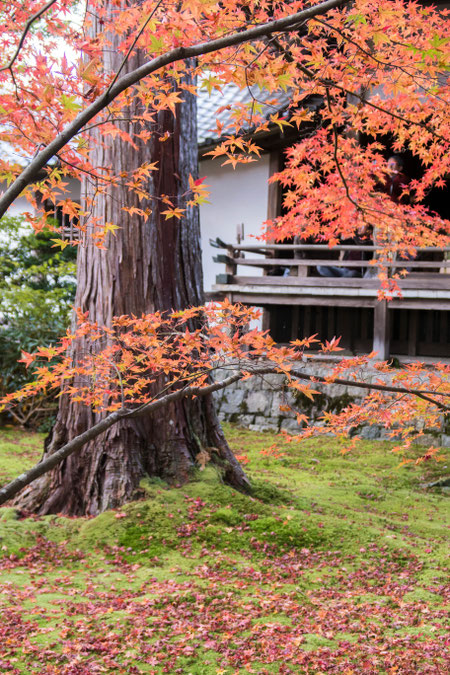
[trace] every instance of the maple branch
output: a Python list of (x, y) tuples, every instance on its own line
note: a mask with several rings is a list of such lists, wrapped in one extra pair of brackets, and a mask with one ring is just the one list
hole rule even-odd
[(7, 70), (10, 70), (12, 76), (14, 81), (14, 76), (12, 71), (12, 67), (19, 54), (24, 42), (27, 35), (33, 23), (38, 19), (54, 4), (55, 4), (56, 0), (50, 0), (44, 7), (39, 10), (32, 16), (28, 20), (23, 31), (17, 47), (15, 52), (6, 66), (0, 67), (0, 72)]
[(107, 93), (109, 93), (111, 89), (119, 77), (121, 72), (126, 64), (129, 58), (132, 51), (136, 45), (143, 32), (150, 21), (164, 0), (159, 0), (149, 15), (138, 32), (129, 48), (127, 53), (122, 61), (122, 62), (108, 88)]
[[(369, 51), (365, 49), (355, 40), (349, 37), (344, 31), (340, 30), (328, 22), (322, 19), (313, 19), (318, 23), (333, 31), (338, 33), (346, 42), (355, 46), (360, 52), (388, 70), (394, 68), (399, 70), (413, 79), (417, 86), (421, 88), (424, 93), (431, 95), (443, 101), (442, 97), (436, 95), (432, 90), (432, 88), (426, 87), (418, 82), (416, 79), (416, 74), (412, 73), (405, 67), (397, 63), (395, 64), (383, 61), (376, 57)], [(391, 40), (391, 44), (399, 44), (404, 47), (408, 46)], [(421, 71), (417, 70), (417, 75), (419, 75)], [(421, 75), (422, 79), (426, 81), (425, 77)]]
[[(343, 173), (342, 168), (339, 161), (338, 154), (338, 134), (336, 124), (333, 120), (332, 124), (333, 134), (333, 154), (336, 167), (344, 187), (346, 194), (347, 198), (355, 207), (357, 211), (363, 211), (363, 209), (353, 198), (350, 193), (349, 187), (346, 179)], [(327, 104), (331, 115), (332, 114), (331, 99), (328, 87), (326, 90)]]
[(450, 396), (448, 393), (431, 392), (427, 390), (423, 391), (418, 389), (411, 389), (403, 387), (391, 385), (384, 385), (373, 383), (368, 383), (336, 378), (331, 380), (321, 376), (310, 375), (294, 369), (289, 372), (299, 379), (304, 379), (313, 382), (318, 382), (324, 384), (336, 384), (366, 389), (370, 389), (392, 393), (403, 394), (408, 394), (420, 398), (429, 402), (445, 412), (450, 412), (450, 407), (429, 396), (430, 393), (440, 396)]
[[(140, 406), (133, 410), (123, 408), (110, 414), (88, 430), (67, 443), (55, 452), (15, 479), (0, 489), (0, 505), (12, 498), (23, 488), (53, 468), (65, 459), (122, 419), (127, 418), (139, 417), (145, 414), (152, 414), (172, 402), (185, 398), (193, 398), (207, 395), (225, 388), (245, 377), (249, 374), (258, 376), (283, 373), (278, 366), (256, 366), (251, 362), (239, 362), (239, 371), (221, 381), (215, 382), (206, 386), (187, 386), (169, 393), (158, 399)], [(337, 378), (331, 381), (321, 376), (314, 376), (294, 368), (289, 371), (289, 375), (312, 382), (319, 382), (327, 385), (332, 384), (339, 384), (371, 390), (375, 390), (401, 394), (407, 394), (419, 397), (447, 412), (450, 411), (450, 407), (430, 397), (421, 390), (416, 390), (388, 385), (360, 382)], [(450, 394), (442, 393), (436, 395), (450, 396)]]
[(126, 417), (136, 417), (145, 414), (151, 414), (172, 402), (187, 397), (203, 396), (226, 387), (242, 378), (243, 374), (239, 372), (220, 382), (214, 383), (206, 387), (192, 386), (169, 393), (162, 398), (151, 402), (137, 410), (121, 409), (112, 413), (85, 432), (74, 438), (48, 457), (42, 460), (28, 471), (22, 474), (2, 488), (0, 490), (0, 505), (12, 498), (23, 488), (56, 466), (62, 461), (78, 450), (122, 419)]
[[(332, 87), (348, 95), (353, 96), (359, 100), (362, 104), (373, 108), (383, 113), (408, 125), (417, 126), (424, 129), (434, 136), (438, 139), (448, 143), (448, 139), (439, 134), (431, 127), (424, 122), (417, 122), (404, 117), (392, 111), (386, 109), (374, 103), (363, 94), (355, 92), (340, 85), (335, 81), (328, 78), (324, 78), (318, 75), (308, 68), (299, 63), (296, 64), (299, 71), (303, 73), (310, 80), (320, 82), (326, 88)], [(289, 54), (292, 61), (294, 60), (291, 53), (285, 48), (279, 45), (286, 56)]]
[(415, 120), (411, 120), (390, 110), (388, 110), (376, 104), (365, 96), (365, 95), (354, 92), (346, 88), (331, 80), (324, 79), (319, 77), (318, 79), (324, 86), (329, 87), (331, 86), (347, 94), (356, 98), (364, 105), (371, 107), (388, 116), (398, 120), (408, 125), (417, 126), (424, 129), (441, 141), (448, 142), (446, 138), (434, 131), (434, 129), (429, 126), (424, 122), (416, 122)]
[(124, 411), (115, 411), (109, 415), (103, 420), (75, 438), (44, 460), (35, 465), (32, 469), (22, 474), (5, 486), (0, 489), (0, 505), (6, 502), (19, 492), (23, 488), (50, 470), (66, 458), (76, 451), (80, 449), (89, 441), (97, 437), (98, 435), (112, 426), (124, 416)]
[(289, 16), (207, 42), (201, 43), (187, 47), (178, 47), (149, 61), (118, 79), (112, 87), (102, 94), (86, 108), (77, 115), (74, 120), (35, 157), (5, 192), (0, 199), (0, 216), (1, 218), (9, 207), (27, 186), (35, 180), (41, 169), (45, 167), (49, 160), (54, 156), (91, 120), (105, 108), (124, 91), (149, 75), (173, 63), (213, 52), (254, 40), (291, 28), (299, 23), (325, 13), (349, 2), (349, 0), (325, 0), (325, 1)]

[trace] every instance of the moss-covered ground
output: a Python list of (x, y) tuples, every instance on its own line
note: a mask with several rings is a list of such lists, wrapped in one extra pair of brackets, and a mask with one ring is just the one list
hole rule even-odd
[[(424, 485), (447, 470), (447, 460), (402, 466), (388, 444), (365, 442), (343, 455), (338, 441), (329, 437), (283, 446), (275, 436), (226, 427), (227, 437), (238, 455), (249, 461), (245, 467), (254, 484), (251, 498), (225, 487), (215, 469), (208, 467), (182, 488), (170, 489), (161, 481), (145, 482), (146, 498), (94, 518), (22, 518), (11, 508), (0, 509), (0, 673), (16, 674), (175, 673), (198, 675), (229, 675), (241, 673), (294, 673), (385, 674), (448, 673), (448, 567), (448, 496), (445, 490), (426, 491)], [(42, 437), (4, 429), (0, 433), (0, 482), (4, 482), (35, 462), (42, 449)], [(282, 452), (270, 449), (276, 441)]]

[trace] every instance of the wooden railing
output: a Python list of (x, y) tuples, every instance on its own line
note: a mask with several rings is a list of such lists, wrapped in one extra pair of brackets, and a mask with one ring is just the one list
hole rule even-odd
[[(266, 276), (280, 276), (279, 268), (285, 268), (285, 275), (306, 277), (312, 275), (317, 275), (317, 266), (367, 270), (374, 267), (374, 259), (383, 248), (371, 245), (337, 245), (331, 248), (325, 244), (278, 244), (256, 245), (228, 244), (217, 238), (209, 241), (214, 248), (226, 249), (226, 253), (214, 256), (213, 261), (225, 264), (226, 277), (218, 278), (216, 283), (233, 283), (232, 277), (236, 275), (238, 265), (254, 268), (262, 268)], [(419, 255), (419, 259), (414, 259), (395, 257), (389, 260), (383, 260), (383, 264), (392, 272), (405, 269), (412, 273), (431, 272), (435, 274), (450, 272), (450, 247), (439, 248), (431, 247), (415, 248)], [(345, 252), (352, 252), (362, 259), (345, 259)], [(264, 258), (245, 257), (245, 253), (250, 253), (264, 255)], [(429, 260), (423, 260), (423, 254), (441, 259)], [(282, 253), (291, 253), (294, 257), (282, 257)]]
[[(229, 244), (218, 239), (210, 241), (213, 247), (227, 251), (214, 257), (214, 262), (225, 264), (225, 274), (217, 274), (213, 297), (227, 297), (232, 301), (266, 308), (265, 317), (276, 323), (276, 312), (284, 307), (292, 313), (292, 335), (296, 335), (299, 312), (309, 313), (309, 308), (330, 311), (337, 307), (341, 312), (357, 309), (361, 311), (373, 311), (373, 348), (383, 360), (389, 355), (392, 310), (409, 310), (410, 319), (402, 312), (402, 320), (410, 322), (410, 342), (414, 342), (417, 331), (418, 312), (425, 310), (444, 312), (440, 319), (440, 341), (448, 342), (447, 335), (450, 330), (447, 326), (450, 307), (450, 247), (440, 248), (429, 247), (417, 249), (417, 257), (413, 259), (403, 259), (396, 257), (385, 262), (390, 277), (403, 269), (409, 270), (405, 278), (400, 277), (398, 284), (401, 292), (389, 303), (378, 301), (380, 283), (374, 261), (382, 248), (371, 245), (338, 245), (332, 248), (325, 244)], [(356, 276), (324, 276), (319, 273), (318, 266), (353, 269), (359, 270)], [(339, 259), (347, 252), (351, 252), (364, 259)], [(428, 311), (426, 321), (431, 332), (434, 319)], [(250, 274), (238, 274), (238, 267), (248, 267)], [(250, 276), (255, 268), (263, 269), (263, 274)], [(372, 269), (374, 274), (364, 276), (367, 269)], [(408, 352), (413, 355), (415, 350), (411, 347)]]

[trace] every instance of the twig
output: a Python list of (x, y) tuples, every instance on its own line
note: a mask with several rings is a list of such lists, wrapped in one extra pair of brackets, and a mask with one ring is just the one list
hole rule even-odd
[[(364, 210), (353, 198), (350, 193), (348, 185), (345, 177), (342, 171), (338, 156), (338, 135), (336, 125), (333, 121), (332, 123), (334, 144), (333, 145), (333, 153), (335, 164), (342, 182), (345, 189), (346, 195), (348, 200), (354, 205), (357, 210), (361, 212)], [(327, 104), (331, 115), (332, 112), (331, 103), (331, 99), (328, 87), (326, 90)]]
[(158, 9), (161, 4), (163, 0), (158, 0), (157, 4), (151, 12), (138, 32), (122, 62), (111, 83), (110, 84), (106, 93), (109, 93), (111, 89), (117, 80), (120, 74), (127, 62), (131, 53), (146, 27)]
[(15, 52), (8, 63), (4, 66), (0, 68), (0, 72), (7, 70), (10, 70), (13, 77), (14, 78), (12, 71), (12, 67), (19, 54), (24, 42), (27, 35), (33, 23), (38, 19), (54, 4), (55, 4), (56, 0), (50, 0), (42, 9), (38, 11), (32, 16), (28, 20), (22, 33), (19, 43)]

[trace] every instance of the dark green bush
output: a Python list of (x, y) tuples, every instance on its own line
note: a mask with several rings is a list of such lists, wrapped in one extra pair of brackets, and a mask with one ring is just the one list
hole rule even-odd
[[(54, 233), (24, 234), (26, 227), (20, 218), (4, 217), (0, 223), (0, 396), (16, 390), (33, 379), (33, 370), (18, 362), (22, 351), (32, 352), (39, 346), (53, 344), (64, 334), (68, 325), (75, 292), (75, 250), (69, 246), (62, 251), (53, 248)], [(15, 421), (24, 427), (48, 429), (57, 403), (47, 397), (35, 397), (16, 407), (13, 412), (3, 412), (2, 423)]]

